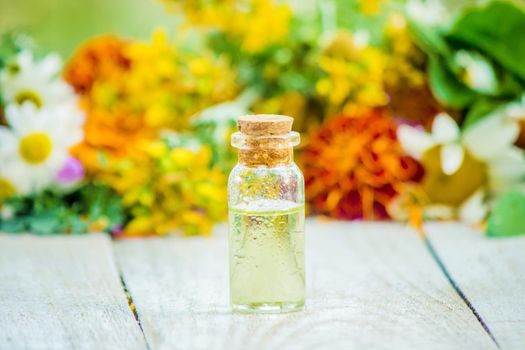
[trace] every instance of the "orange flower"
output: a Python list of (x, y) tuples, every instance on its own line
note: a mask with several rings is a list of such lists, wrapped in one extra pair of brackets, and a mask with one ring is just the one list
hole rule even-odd
[(143, 140), (152, 140), (156, 134), (150, 129), (142, 127), (143, 123), (140, 117), (120, 112), (113, 113), (99, 109), (91, 109), (84, 125), (84, 141), (72, 149), (72, 154), (82, 162), (90, 175), (96, 175), (104, 177), (104, 173), (113, 171), (112, 167), (116, 161), (135, 158), (142, 152), (137, 146)]
[(75, 89), (78, 93), (85, 93), (89, 91), (95, 81), (104, 78), (108, 78), (128, 69), (130, 64), (128, 59), (124, 56), (123, 52), (127, 42), (115, 36), (102, 36), (93, 39), (84, 44), (75, 54), (67, 66), (64, 73), (65, 80), (69, 82)]
[(88, 114), (84, 126), (84, 141), (72, 150), (72, 154), (81, 160), (89, 175), (101, 175), (110, 170), (110, 166), (117, 159), (131, 156), (138, 151), (136, 145), (138, 140), (147, 139), (154, 136), (152, 130), (144, 127), (143, 119), (122, 96), (126, 91), (123, 85), (125, 81), (124, 77), (130, 73), (131, 62), (125, 55), (125, 50), (131, 44), (114, 36), (103, 36), (89, 41), (82, 46), (70, 61), (64, 73), (65, 78), (81, 94), (81, 105)]
[(300, 159), (305, 176), (306, 197), (315, 212), (329, 215), (341, 219), (385, 219), (389, 217), (386, 208), (388, 204), (402, 189), (404, 183), (421, 179), (423, 172), (421, 165), (403, 152), (396, 138), (396, 122), (382, 110), (373, 110), (357, 116), (342, 115), (329, 120), (312, 136)]

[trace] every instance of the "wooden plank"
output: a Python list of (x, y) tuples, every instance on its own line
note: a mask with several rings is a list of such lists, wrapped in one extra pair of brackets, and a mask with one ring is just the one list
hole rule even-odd
[(127, 303), (114, 262), (110, 240), (106, 235), (40, 237), (28, 236), (0, 235), (0, 349), (146, 349), (144, 337)]
[(495, 338), (502, 349), (525, 349), (525, 237), (491, 239), (484, 237), (482, 233), (460, 224), (433, 224), (425, 225), (429, 240), (450, 276), (469, 301)]
[(116, 242), (115, 250), (118, 264), (135, 303), (148, 342), (152, 348), (201, 349), (301, 349), (310, 348), (333, 349), (452, 349), (496, 349), (495, 345), (475, 317), (448, 282), (416, 233), (403, 226), (394, 224), (330, 223), (308, 220), (306, 229), (307, 310), (299, 313), (280, 315), (234, 315), (230, 313), (229, 304), (226, 231), (223, 226), (212, 238), (171, 238)]

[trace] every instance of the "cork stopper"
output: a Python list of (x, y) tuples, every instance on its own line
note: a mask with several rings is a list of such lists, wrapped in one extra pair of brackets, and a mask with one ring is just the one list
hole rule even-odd
[(249, 167), (266, 166), (271, 167), (279, 165), (288, 164), (293, 161), (293, 147), (299, 143), (300, 137), (298, 133), (291, 131), (293, 122), (293, 118), (287, 116), (277, 115), (247, 115), (238, 118), (238, 127), (240, 132), (232, 134), (232, 145), (239, 148), (239, 162)]
[(238, 118), (238, 130), (244, 134), (252, 136), (265, 136), (284, 135), (288, 134), (291, 130), (293, 122), (293, 118), (282, 115), (265, 115), (252, 115), (242, 116)]

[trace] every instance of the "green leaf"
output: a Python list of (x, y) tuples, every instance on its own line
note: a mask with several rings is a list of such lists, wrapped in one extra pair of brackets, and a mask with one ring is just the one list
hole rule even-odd
[(430, 56), (438, 55), (445, 56), (451, 56), (450, 49), (447, 43), (439, 32), (437, 28), (427, 27), (420, 23), (412, 19), (408, 18), (407, 20), (409, 31), (412, 37), (419, 47)]
[(15, 218), (0, 221), (0, 231), (11, 233), (20, 233), (24, 231), (26, 229), (25, 220), (24, 218), (15, 217)]
[[(525, 86), (520, 82), (518, 77), (510, 72), (506, 71), (502, 71), (504, 72), (500, 72), (498, 80), (499, 80), (499, 84), (498, 95), (499, 96), (507, 98), (511, 100), (519, 99), (523, 93)], [(499, 70), (502, 70), (501, 66)]]
[(468, 10), (458, 19), (447, 36), (447, 40), (460, 43), (479, 50), (508, 70), (512, 72), (525, 81), (525, 41), (522, 37), (525, 32), (525, 11), (517, 5), (509, 2), (499, 1), (493, 1), (483, 7), (475, 7)]
[(455, 108), (464, 108), (474, 101), (477, 96), (477, 94), (462, 83), (455, 76), (446, 65), (442, 59), (433, 57), (430, 57), (428, 69), (430, 87), (435, 97), (444, 105)]
[(50, 213), (32, 216), (29, 222), (28, 227), (29, 231), (36, 234), (45, 235), (49, 235), (64, 232), (64, 226), (62, 222), (58, 216), (54, 216)]
[(516, 191), (512, 191), (504, 195), (497, 201), (494, 209), (489, 217), (486, 235), (490, 237), (503, 237), (520, 235), (525, 234), (525, 194)]
[(6, 64), (19, 52), (26, 46), (28, 46), (27, 39), (12, 32), (8, 32), (0, 35), (0, 69), (3, 69)]

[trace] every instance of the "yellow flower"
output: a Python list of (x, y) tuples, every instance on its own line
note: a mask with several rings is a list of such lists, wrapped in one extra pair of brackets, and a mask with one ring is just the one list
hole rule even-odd
[(348, 109), (355, 105), (362, 105), (370, 107), (383, 106), (389, 101), (384, 89), (384, 70), (387, 64), (387, 57), (378, 49), (360, 43), (353, 34), (345, 32), (339, 32), (319, 59), (319, 66), (325, 75), (316, 82), (316, 93), (328, 103), (329, 114)]
[(224, 218), (226, 214), (226, 177), (219, 168), (210, 168), (211, 158), (211, 152), (209, 148), (204, 146), (194, 147), (170, 147), (168, 140), (158, 139), (142, 146), (144, 155), (122, 163), (115, 169), (116, 175), (107, 180), (122, 196), (124, 204), (132, 214), (133, 218), (125, 228), (125, 234), (132, 235), (164, 234), (180, 230), (186, 235), (209, 234), (214, 223)]
[(385, 2), (387, 2), (387, 0), (360, 0), (359, 2), (361, 11), (366, 15), (372, 15), (376, 14), (380, 11), (381, 7), (381, 5)]
[(244, 29), (243, 48), (248, 52), (256, 53), (261, 51), (270, 45), (278, 42), (285, 38), (289, 31), (289, 24), (291, 17), (291, 11), (289, 7), (285, 5), (274, 5), (271, 0), (253, 0), (253, 12), (251, 16), (244, 18), (247, 22)]
[(389, 45), (388, 63), (386, 68), (385, 77), (386, 83), (390, 86), (407, 85), (411, 87), (420, 87), (424, 85), (425, 81), (425, 65), (426, 57), (422, 51), (418, 49), (409, 36), (406, 22), (403, 16), (399, 14), (394, 14), (389, 17), (385, 32), (386, 41)]
[(164, 0), (169, 5), (173, 6), (176, 11), (183, 11), (189, 24), (215, 28), (240, 43), (241, 48), (249, 53), (258, 53), (270, 46), (284, 40), (288, 36), (292, 13), (290, 6), (273, 0), (215, 0), (202, 2), (191, 0)]
[(16, 194), (16, 189), (14, 185), (11, 181), (6, 178), (0, 177), (0, 204), (6, 199), (10, 198), (11, 197)]

